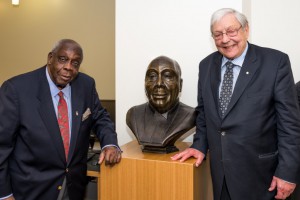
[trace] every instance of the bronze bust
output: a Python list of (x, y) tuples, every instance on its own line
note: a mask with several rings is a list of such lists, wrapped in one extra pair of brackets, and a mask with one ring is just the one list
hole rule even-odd
[(174, 144), (181, 136), (195, 126), (195, 109), (180, 102), (179, 99), (179, 95), (182, 89), (181, 69), (178, 63), (174, 60), (165, 56), (160, 56), (151, 61), (147, 69), (145, 77), (145, 92), (149, 102), (132, 107), (128, 110), (126, 118), (126, 123), (133, 133), (142, 147), (142, 151), (146, 152), (167, 153), (178, 151), (178, 149)]

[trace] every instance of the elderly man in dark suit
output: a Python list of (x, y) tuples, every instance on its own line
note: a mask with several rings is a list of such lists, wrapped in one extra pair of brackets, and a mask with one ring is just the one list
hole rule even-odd
[(87, 165), (87, 154), (89, 143), (89, 137), (92, 129), (98, 137), (102, 147), (99, 163), (105, 160), (107, 164), (113, 165), (121, 160), (121, 153), (117, 141), (117, 135), (114, 130), (114, 126), (107, 112), (101, 105), (95, 86), (95, 81), (87, 75), (79, 72), (79, 68), (83, 58), (83, 51), (78, 43), (69, 39), (64, 39), (59, 41), (48, 55), (47, 65), (31, 72), (14, 77), (4, 82), (0, 91), (0, 198), (22, 200), (53, 200), (58, 199), (83, 200), (87, 181), (86, 175)]
[(195, 126), (195, 109), (180, 102), (179, 101), (179, 95), (182, 89), (181, 69), (178, 63), (174, 60), (165, 56), (159, 56), (150, 62), (149, 66), (148, 66), (145, 78), (145, 89), (149, 102), (130, 108), (127, 113), (126, 120), (127, 124), (134, 134), (139, 142), (142, 146), (143, 151), (163, 153), (170, 153), (178, 150), (174, 145), (175, 141), (185, 133)]
[(300, 132), (299, 113), (293, 76), (288, 55), (273, 49), (260, 47), (247, 42), (249, 31), (248, 21), (244, 15), (232, 9), (225, 8), (217, 11), (211, 17), (211, 33), (218, 51), (213, 53), (202, 60), (199, 66), (198, 99), (196, 126), (196, 132), (192, 146), (180, 153), (175, 155), (171, 159), (183, 161), (190, 157), (196, 157), (196, 167), (201, 164), (209, 148), (214, 195), (215, 200), (225, 199), (240, 200), (260, 200), (285, 199), (292, 193), (299, 180), (300, 152)]

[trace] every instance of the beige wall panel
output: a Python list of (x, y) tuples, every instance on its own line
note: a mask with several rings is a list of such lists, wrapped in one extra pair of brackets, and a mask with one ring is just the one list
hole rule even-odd
[(115, 99), (115, 54), (114, 50), (115, 42), (115, 0), (109, 0), (24, 0), (20, 0), (20, 6), (12, 6), (11, 0), (2, 0), (0, 3), (0, 25), (1, 29), (0, 38), (0, 53), (1, 57), (0, 70), (0, 85), (7, 79), (15, 75), (29, 71), (38, 68), (46, 63), (47, 55), (56, 41), (63, 38), (70, 38), (75, 40), (82, 45), (84, 52), (84, 59), (80, 70), (90, 75), (95, 78), (97, 85), (97, 89), (102, 99)]

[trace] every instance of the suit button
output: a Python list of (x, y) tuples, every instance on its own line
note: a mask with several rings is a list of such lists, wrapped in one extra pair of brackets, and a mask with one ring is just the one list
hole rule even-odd
[(58, 186), (58, 188), (56, 189), (61, 190), (62, 188), (62, 186)]
[(221, 133), (222, 136), (225, 136), (226, 134), (225, 130), (224, 132), (223, 130)]
[(68, 172), (68, 168), (67, 167), (65, 171), (66, 171), (67, 174)]

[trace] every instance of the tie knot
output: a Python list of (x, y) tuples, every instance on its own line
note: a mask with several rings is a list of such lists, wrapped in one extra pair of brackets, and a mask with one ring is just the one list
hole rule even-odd
[(61, 90), (58, 94), (60, 98), (63, 98), (63, 92)]
[(226, 68), (231, 69), (229, 70), (233, 69), (234, 65), (231, 61), (227, 61), (229, 62), (225, 62), (227, 63), (225, 64)]

